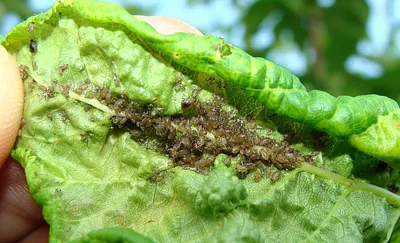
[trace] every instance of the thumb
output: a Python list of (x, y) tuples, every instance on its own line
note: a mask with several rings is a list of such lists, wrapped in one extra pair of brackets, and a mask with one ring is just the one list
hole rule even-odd
[(23, 87), (17, 64), (12, 56), (8, 54), (4, 47), (0, 45), (0, 169), (8, 156), (13, 146), (21, 123), (23, 107)]
[(144, 22), (146, 22), (152, 26), (155, 30), (161, 34), (168, 35), (173, 34), (177, 32), (184, 32), (198, 34), (196, 35), (202, 36), (203, 34), (197, 29), (191, 25), (181, 20), (169, 17), (161, 16), (149, 16), (135, 15), (135, 18)]

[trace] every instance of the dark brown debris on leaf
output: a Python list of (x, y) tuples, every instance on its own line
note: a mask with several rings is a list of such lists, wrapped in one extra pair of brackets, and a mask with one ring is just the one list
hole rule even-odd
[(113, 128), (127, 128), (134, 139), (140, 142), (150, 139), (156, 140), (162, 151), (174, 161), (175, 165), (200, 171), (209, 171), (212, 167), (216, 156), (222, 153), (227, 155), (231, 158), (235, 157), (239, 158), (240, 163), (237, 168), (238, 172), (246, 174), (257, 169), (272, 165), (279, 169), (294, 169), (298, 163), (305, 161), (311, 162), (311, 156), (304, 156), (289, 146), (288, 141), (277, 141), (267, 137), (259, 135), (256, 131), (256, 126), (254, 122), (225, 111), (220, 102), (199, 102), (190, 97), (182, 101), (183, 115), (175, 116), (163, 116), (160, 111), (153, 104), (141, 105), (131, 102), (124, 96), (117, 97), (111, 94), (107, 87), (103, 87), (99, 93), (99, 98), (110, 108), (115, 110), (118, 116), (112, 117)]

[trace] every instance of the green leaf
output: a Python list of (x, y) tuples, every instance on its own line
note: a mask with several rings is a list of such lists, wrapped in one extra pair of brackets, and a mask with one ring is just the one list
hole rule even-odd
[(246, 243), (244, 242), (253, 243), (262, 242), (261, 234), (258, 228), (250, 218), (248, 213), (244, 213), (239, 211), (234, 211), (226, 217), (224, 219), (222, 226), (217, 228), (214, 234), (209, 238), (207, 242), (235, 242)]
[(241, 184), (238, 178), (222, 164), (216, 164), (216, 165), (213, 171), (203, 183), (200, 187), (200, 189), (196, 197), (195, 208), (199, 211), (204, 214), (214, 215), (222, 213), (227, 213), (241, 204), (243, 204), (243, 201), (247, 198), (248, 194), (245, 187)]
[[(24, 121), (13, 156), (24, 166), (30, 191), (34, 199), (43, 209), (43, 214), (50, 227), (50, 242), (77, 240), (118, 241), (139, 237), (132, 230), (157, 242), (270, 242), (333, 242), (342, 241), (387, 242), (400, 215), (400, 196), (356, 178), (368, 170), (361, 165), (377, 163), (376, 157), (398, 168), (399, 151), (398, 106), (393, 100), (379, 96), (343, 97), (335, 98), (321, 91), (307, 92), (299, 80), (285, 69), (263, 59), (253, 58), (238, 48), (218, 38), (182, 33), (164, 36), (115, 5), (90, 1), (58, 1), (51, 10), (29, 19), (14, 28), (1, 42), (19, 63), (25, 91)], [(314, 134), (313, 128), (328, 133), (326, 146)], [(393, 178), (389, 177), (376, 182), (383, 185)], [(288, 129), (288, 133), (278, 130), (282, 126)], [(349, 143), (370, 156), (353, 149)], [(368, 171), (368, 176), (378, 175), (373, 171)]]
[(139, 234), (132, 230), (124, 228), (115, 227), (113, 228), (107, 228), (91, 232), (77, 240), (71, 241), (74, 243), (96, 242), (100, 243), (101, 242), (105, 242), (110, 243), (114, 242), (139, 243), (152, 243), (155, 242)]

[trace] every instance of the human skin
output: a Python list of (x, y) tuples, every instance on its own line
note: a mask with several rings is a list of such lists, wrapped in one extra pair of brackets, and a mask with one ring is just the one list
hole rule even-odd
[[(43, 218), (40, 208), (33, 202), (27, 186), (24, 170), (18, 162), (9, 157), (10, 152), (17, 136), (22, 117), (23, 97), (23, 89), (18, 67), (15, 61), (0, 44), (0, 169), (0, 242), (48, 242), (48, 227)], [(200, 31), (185, 22), (173, 18), (158, 16), (136, 16), (138, 19), (148, 23), (154, 27), (159, 33), (167, 35), (177, 32), (187, 32), (202, 35)]]

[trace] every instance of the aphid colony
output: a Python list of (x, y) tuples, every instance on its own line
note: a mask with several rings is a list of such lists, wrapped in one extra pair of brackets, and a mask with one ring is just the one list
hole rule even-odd
[(129, 101), (125, 96), (117, 97), (111, 94), (108, 88), (104, 87), (99, 91), (99, 98), (120, 115), (112, 117), (112, 121), (114, 130), (118, 128), (128, 129), (134, 139), (139, 142), (145, 144), (148, 139), (157, 141), (158, 147), (168, 156), (173, 159), (175, 165), (203, 172), (207, 172), (211, 169), (216, 156), (222, 153), (229, 156), (225, 163), (229, 163), (229, 158), (238, 157), (240, 163), (237, 167), (238, 172), (246, 174), (272, 164), (279, 169), (292, 169), (299, 163), (305, 161), (311, 162), (311, 156), (304, 156), (289, 146), (286, 141), (278, 141), (257, 134), (255, 123), (224, 110), (221, 101), (217, 101), (202, 103), (191, 97), (183, 100), (181, 104), (183, 115), (171, 116), (163, 116), (160, 110), (152, 104), (143, 106)]

